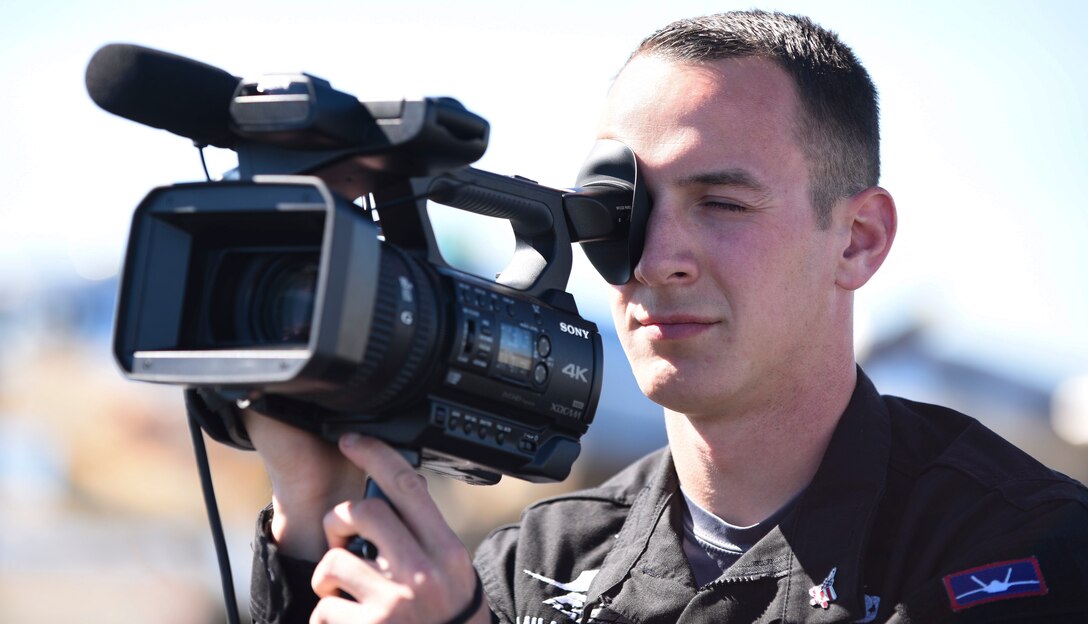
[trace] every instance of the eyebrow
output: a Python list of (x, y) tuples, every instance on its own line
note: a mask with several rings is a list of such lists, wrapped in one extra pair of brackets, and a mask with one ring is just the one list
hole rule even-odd
[(676, 184), (682, 187), (699, 185), (714, 186), (731, 186), (744, 188), (761, 193), (766, 193), (768, 189), (747, 171), (740, 169), (728, 169), (724, 170), (699, 173), (678, 179)]

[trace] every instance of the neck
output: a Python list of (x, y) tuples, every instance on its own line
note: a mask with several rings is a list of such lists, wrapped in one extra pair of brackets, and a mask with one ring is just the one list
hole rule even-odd
[(851, 354), (848, 366), (833, 367), (833, 374), (816, 377), (810, 374), (780, 384), (773, 397), (762, 403), (746, 406), (743, 410), (693, 416), (665, 409), (666, 427), (680, 483), (687, 495), (700, 505), (731, 524), (746, 526), (763, 521), (804, 489), (814, 476), (840, 417), (848, 404), (856, 384), (856, 368)]

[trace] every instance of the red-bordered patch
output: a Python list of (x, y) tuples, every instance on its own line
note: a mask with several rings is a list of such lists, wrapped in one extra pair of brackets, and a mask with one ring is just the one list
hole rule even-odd
[(992, 563), (951, 574), (943, 577), (944, 586), (949, 597), (952, 609), (957, 612), (980, 604), (1015, 598), (1045, 595), (1048, 590), (1036, 557)]

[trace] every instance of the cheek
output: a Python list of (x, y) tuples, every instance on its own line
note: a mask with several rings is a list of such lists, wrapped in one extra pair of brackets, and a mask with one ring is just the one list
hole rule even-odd
[(608, 302), (615, 328), (622, 338), (624, 329), (626, 326), (626, 318), (627, 298), (620, 287), (609, 285), (608, 290)]
[[(761, 308), (756, 311), (768, 339), (774, 342), (782, 341), (803, 340), (806, 333), (817, 331), (818, 326), (826, 319), (835, 290), (833, 265), (818, 238), (805, 239), (807, 244), (795, 246), (791, 252), (774, 254), (766, 259), (775, 266), (768, 269), (762, 284), (755, 284), (756, 288), (762, 287), (754, 304)], [(781, 334), (776, 341), (774, 336), (775, 332)]]
[(621, 346), (630, 359), (632, 355), (631, 350), (632, 346), (630, 336), (626, 312), (627, 300), (620, 289), (614, 286), (610, 286), (608, 290), (608, 301), (614, 327)]
[(652, 358), (648, 345), (640, 343), (635, 336), (635, 330), (632, 326), (633, 321), (628, 317), (628, 308), (629, 298), (625, 292), (625, 287), (610, 286), (608, 297), (614, 325), (621, 346), (637, 377), (642, 363)]

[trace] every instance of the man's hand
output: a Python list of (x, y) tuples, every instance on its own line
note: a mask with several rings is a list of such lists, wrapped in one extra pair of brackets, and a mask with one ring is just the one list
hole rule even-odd
[(271, 534), (282, 553), (303, 560), (318, 561), (328, 549), (322, 524), (325, 514), (338, 503), (362, 496), (365, 486), (365, 475), (330, 443), (300, 429), (247, 409), (243, 414), (246, 430), (264, 464), (272, 485), (273, 507)]
[[(478, 581), (468, 551), (445, 522), (426, 488), (426, 483), (400, 454), (382, 442), (349, 434), (341, 440), (340, 449), (353, 465), (369, 474), (383, 491), (396, 510), (380, 499), (359, 499), (339, 504), (325, 516), (324, 529), (330, 549), (318, 565), (313, 578), (313, 589), (321, 599), (310, 621), (316, 623), (359, 622), (388, 622), (424, 624), (446, 624), (470, 605)], [(372, 561), (361, 559), (345, 549), (348, 540), (358, 534), (377, 546), (378, 556)], [(468, 621), (475, 623), (490, 622), (486, 600)], [(357, 602), (342, 597), (341, 591), (350, 594)]]

